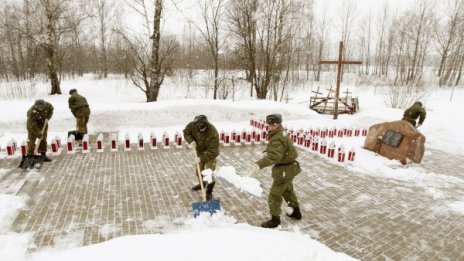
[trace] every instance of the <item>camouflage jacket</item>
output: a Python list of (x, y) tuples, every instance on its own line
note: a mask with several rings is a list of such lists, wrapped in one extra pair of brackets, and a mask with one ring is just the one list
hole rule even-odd
[(265, 151), (266, 155), (255, 163), (261, 168), (260, 169), (273, 165), (285, 165), (290, 164), (296, 161), (298, 154), (290, 137), (281, 127), (277, 129), (269, 132), (270, 138), (269, 142)]
[(418, 119), (419, 117), (419, 122), (417, 123), (422, 124), (424, 121), (426, 116), (426, 112), (424, 108), (422, 107), (420, 102), (415, 102), (413, 105), (406, 110), (405, 111), (403, 116), (403, 120), (406, 120), (412, 123), (414, 122), (413, 126), (414, 125), (415, 125), (417, 117)]
[(69, 97), (68, 101), (69, 107), (74, 116), (76, 116), (79, 109), (84, 108), (89, 108), (86, 98), (80, 95), (76, 92)]
[(200, 157), (201, 162), (206, 162), (215, 159), (219, 154), (219, 137), (218, 133), (216, 129), (213, 125), (208, 122), (206, 127), (206, 131), (202, 133), (195, 127), (193, 122), (190, 122), (183, 131), (185, 141), (188, 143), (195, 141), (196, 145), (196, 149), (198, 157)]
[(34, 105), (28, 110), (27, 115), (27, 121), (28, 125), (31, 124), (38, 127), (42, 127), (44, 124), (46, 119), (50, 120), (53, 114), (54, 109), (53, 105), (47, 102), (46, 103), (45, 108), (41, 111), (36, 109), (35, 105)]

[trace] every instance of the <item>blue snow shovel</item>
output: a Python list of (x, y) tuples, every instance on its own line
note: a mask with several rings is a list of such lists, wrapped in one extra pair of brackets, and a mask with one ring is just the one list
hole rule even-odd
[[(203, 180), (201, 176), (201, 172), (200, 167), (198, 163), (195, 163), (199, 180), (201, 188), (201, 190), (203, 201), (199, 202), (196, 202), (192, 203), (192, 207), (194, 214), (194, 218), (195, 218), (202, 212), (207, 212), (211, 214), (211, 215), (221, 210), (220, 206), (220, 202), (219, 199), (215, 199), (207, 201), (206, 198), (206, 193), (203, 184)], [(194, 148), (195, 154), (195, 159), (197, 156), (196, 151)]]

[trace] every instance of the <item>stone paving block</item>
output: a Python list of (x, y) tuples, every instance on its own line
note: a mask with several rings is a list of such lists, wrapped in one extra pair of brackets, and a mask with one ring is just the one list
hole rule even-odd
[[(191, 203), (201, 200), (201, 194), (190, 189), (196, 182), (192, 154), (190, 149), (151, 150), (147, 147), (142, 151), (133, 146), (131, 151), (125, 151), (120, 147), (117, 152), (111, 152), (107, 146), (103, 153), (96, 153), (93, 145), (89, 154), (77, 153), (73, 155), (64, 152), (54, 158), (54, 162), (44, 165), (39, 174), (21, 173), (16, 169), (19, 159), (1, 160), (0, 167), (14, 169), (0, 179), (0, 188), (9, 193), (29, 195), (28, 208), (19, 214), (13, 226), (16, 232), (34, 232), (34, 243), (30, 247), (29, 252), (37, 251), (44, 247), (64, 242), (77, 234), (81, 240), (80, 245), (89, 245), (126, 235), (157, 233), (182, 227), (182, 220), (193, 216)], [(372, 176), (347, 170), (332, 162), (300, 149), (300, 162), (303, 172), (295, 178), (295, 190), (299, 198), (303, 216), (303, 220), (295, 221), (283, 216), (281, 229), (293, 231), (294, 226), (333, 249), (363, 260), (442, 259), (456, 260), (463, 259), (464, 215), (454, 211), (436, 211), (450, 202), (463, 200), (464, 184), (459, 182), (464, 176), (464, 168), (461, 157), (431, 150), (425, 155), (421, 166), (424, 170), (456, 178), (456, 181), (444, 181), (436, 186), (445, 196), (435, 198), (428, 193), (427, 188), (414, 183)], [(214, 197), (220, 198), (223, 211), (241, 221), (257, 226), (269, 218), (267, 195), (272, 181), (269, 168), (260, 171), (258, 178), (264, 187), (263, 197), (256, 197), (244, 192), (219, 179), (215, 188)], [(243, 175), (263, 151), (265, 145), (222, 147), (217, 167), (230, 165), (235, 167), (239, 175)]]

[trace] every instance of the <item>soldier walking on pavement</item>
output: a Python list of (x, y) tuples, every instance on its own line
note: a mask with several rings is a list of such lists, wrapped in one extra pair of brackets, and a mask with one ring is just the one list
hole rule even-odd
[(265, 156), (255, 163), (247, 176), (255, 176), (260, 169), (273, 165), (272, 170), (272, 175), (273, 181), (268, 199), (268, 203), (271, 216), (270, 220), (260, 225), (265, 228), (274, 228), (280, 225), (281, 206), (284, 199), (288, 205), (293, 209), (292, 213), (287, 213), (287, 216), (299, 220), (302, 218), (297, 197), (294, 191), (293, 184), (293, 179), (302, 171), (297, 160), (298, 154), (289, 135), (284, 130), (282, 126), (282, 116), (279, 114), (271, 114), (266, 117), (266, 122), (269, 126), (269, 133), (270, 139), (265, 152)]
[(88, 132), (87, 128), (87, 124), (89, 120), (90, 112), (91, 112), (88, 104), (86, 98), (78, 94), (76, 89), (71, 89), (69, 92), (70, 96), (68, 100), (69, 107), (72, 113), (76, 119), (76, 125), (77, 131), (76, 136), (76, 140), (82, 140), (83, 136)]
[[(417, 101), (419, 102), (415, 102), (412, 106), (405, 110), (402, 120), (408, 121), (410, 123), (415, 127), (417, 128), (421, 126), (424, 121), (426, 116), (426, 112), (421, 102)], [(416, 125), (416, 121), (418, 117), (419, 119), (417, 126)]]
[(27, 152), (27, 158), (34, 158), (35, 144), (36, 139), (41, 139), (38, 151), (40, 151), (42, 157), (44, 162), (50, 162), (53, 160), (46, 156), (47, 144), (48, 122), (51, 118), (53, 114), (54, 108), (51, 104), (41, 99), (35, 101), (34, 105), (28, 110), (27, 115), (27, 122), (28, 140), (29, 140)]
[[(206, 115), (197, 115), (192, 122), (188, 123), (183, 132), (185, 141), (189, 144), (189, 146), (195, 149), (198, 157), (195, 159), (195, 163), (199, 163), (200, 171), (207, 169), (215, 170), (216, 166), (216, 159), (219, 154), (219, 136), (215, 127), (210, 123), (208, 121)], [(204, 186), (206, 186), (206, 195), (207, 200), (211, 200), (213, 198), (212, 194), (215, 184), (215, 180), (213, 176), (213, 181), (208, 185), (203, 181)], [(191, 189), (197, 191), (201, 189), (200, 180), (199, 180), (197, 185), (193, 186)], [(197, 178), (198, 180), (198, 175), (195, 171)]]

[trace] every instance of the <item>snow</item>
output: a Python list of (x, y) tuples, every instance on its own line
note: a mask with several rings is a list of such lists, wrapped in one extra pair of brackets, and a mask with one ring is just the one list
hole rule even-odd
[(65, 260), (69, 261), (76, 260), (227, 260), (265, 260), (269, 261), (296, 260), (354, 260), (345, 254), (334, 252), (324, 245), (297, 231), (291, 232), (258, 228), (245, 224), (235, 224), (235, 220), (221, 214), (215, 214), (211, 216), (202, 213), (197, 219), (188, 219), (185, 223), (190, 227), (181, 231), (171, 231), (171, 233), (120, 237), (99, 244), (57, 252), (51, 251), (44, 251), (32, 256), (29, 260)]
[[(127, 133), (133, 143), (140, 132), (147, 141), (153, 131), (159, 138), (166, 131), (172, 139), (176, 132), (180, 134), (187, 123), (199, 114), (205, 114), (219, 131), (250, 130), (249, 119), (264, 119), (267, 114), (278, 112), (282, 114), (285, 127), (294, 129), (307, 128), (343, 127), (366, 128), (379, 122), (401, 120), (403, 110), (389, 108), (386, 104), (387, 91), (379, 87), (349, 87), (353, 95), (359, 97), (361, 110), (354, 115), (340, 115), (337, 121), (326, 115), (321, 115), (306, 108), (311, 90), (305, 87), (296, 88), (288, 93), (293, 99), (290, 104), (266, 100), (262, 101), (250, 100), (247, 87), (237, 87), (234, 101), (202, 99), (208, 92), (202, 87), (190, 87), (189, 92), (180, 83), (179, 79), (167, 79), (160, 93), (160, 101), (146, 104), (143, 94), (125, 80), (115, 76), (102, 81), (88, 75), (81, 78), (62, 80), (62, 91), (65, 95), (47, 96), (48, 83), (34, 83), (36, 96), (22, 99), (0, 99), (0, 106), (9, 113), (0, 113), (0, 159), (7, 157), (5, 151), (6, 144), (13, 138), (20, 144), (26, 137), (26, 113), (36, 98), (42, 98), (52, 103), (55, 109), (49, 128), (48, 141), (57, 136), (64, 140), (67, 136), (67, 131), (75, 128), (74, 119), (68, 108), (66, 92), (73, 88), (86, 97), (92, 110), (89, 126), (90, 135), (105, 132), (116, 133), (121, 143)], [(26, 206), (27, 198), (7, 194), (1, 190), (0, 195), (0, 252), (3, 260), (155, 260), (351, 260), (347, 255), (335, 252), (298, 231), (267, 230), (244, 224), (236, 224), (234, 217), (226, 216), (221, 213), (211, 216), (202, 216), (196, 219), (180, 219), (171, 224), (168, 218), (160, 216), (155, 220), (148, 220), (143, 223), (144, 230), (153, 234), (114, 238), (101, 244), (79, 247), (79, 233), (62, 238), (57, 245), (26, 258), (24, 254), (31, 239), (30, 234), (12, 232), (11, 225), (18, 212)], [(339, 163), (332, 159), (319, 155), (321, 161), (327, 161), (360, 175), (367, 175), (387, 181), (410, 183), (423, 188), (432, 199), (440, 199), (448, 197), (443, 190), (451, 183), (463, 183), (462, 179), (428, 171), (417, 164), (402, 165), (398, 162), (384, 158), (362, 148), (364, 139), (360, 137), (327, 139), (327, 145), (333, 141), (338, 146), (343, 145), (347, 151), (353, 148), (356, 152), (356, 159), (352, 162)], [(455, 89), (452, 102), (449, 98), (449, 90), (433, 90), (422, 102), (426, 105), (427, 117), (420, 130), (426, 137), (426, 153), (429, 148), (464, 157), (463, 123), (458, 117), (464, 95), (464, 89)], [(261, 198), (263, 192), (260, 181), (237, 172), (233, 166), (217, 166), (216, 177), (230, 183), (239, 190)], [(455, 201), (439, 207), (436, 211), (451, 211), (464, 215), (464, 201)], [(99, 234), (105, 238), (112, 238), (122, 229), (110, 223), (100, 229)], [(361, 203), (372, 200), (369, 196), (360, 193), (354, 201)], [(40, 173), (28, 174), (27, 179), (40, 179)], [(0, 169), (0, 179), (7, 173), (9, 169)], [(307, 203), (301, 207), (310, 211), (313, 205)], [(14, 157), (21, 157), (18, 151)]]
[(27, 233), (22, 234), (16, 233), (11, 231), (11, 226), (14, 220), (21, 209), (25, 207), (27, 199), (28, 197), (5, 194), (0, 194), (0, 255), (2, 260), (20, 260), (24, 257), (24, 252), (31, 239), (31, 235)]
[(246, 177), (237, 175), (234, 166), (223, 166), (217, 171), (216, 176), (219, 178), (237, 187), (240, 191), (244, 191), (250, 193), (255, 196), (261, 197), (263, 190), (260, 183), (257, 179), (250, 177)]

